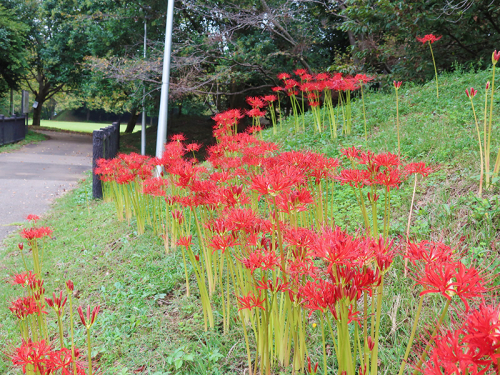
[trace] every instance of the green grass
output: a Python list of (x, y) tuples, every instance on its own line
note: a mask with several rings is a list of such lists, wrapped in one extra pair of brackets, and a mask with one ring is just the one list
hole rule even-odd
[[(40, 126), (57, 130), (64, 130), (77, 132), (90, 133), (101, 128), (106, 127), (111, 125), (111, 123), (101, 123), (79, 122), (60, 121), (52, 120), (41, 120)], [(120, 130), (123, 134), (126, 128), (126, 124), (120, 124)], [(141, 128), (141, 125), (136, 125), (133, 132), (140, 132)], [(33, 121), (30, 119), (28, 123), (30, 127)]]
[(38, 143), (48, 138), (43, 134), (30, 130), (28, 130), (25, 139), (18, 142), (0, 146), (0, 153), (9, 152), (15, 151), (20, 149), (23, 146), (29, 144)]
[[(137, 236), (135, 223), (118, 222), (112, 204), (91, 201), (89, 178), (76, 189), (57, 201), (53, 209), (44, 217), (42, 225), (54, 227), (54, 237), (46, 243), (46, 255), (44, 263), (47, 293), (59, 290), (67, 279), (73, 279), (79, 297), (75, 305), (103, 305), (95, 327), (93, 356), (99, 357), (104, 374), (129, 374), (144, 369), (150, 374), (232, 374), (243, 373), (246, 358), (243, 336), (239, 322), (234, 322), (230, 334), (223, 336), (218, 323), (215, 330), (204, 334), (202, 313), (193, 277), (193, 296), (187, 299), (183, 279), (182, 259), (179, 253), (165, 254), (162, 241), (154, 236), (149, 227), (143, 236)], [(479, 86), (489, 78), (489, 72), (461, 72), (440, 76), (440, 101), (436, 100), (434, 82), (421, 86), (404, 86), (400, 89), (401, 103), (402, 155), (409, 160), (429, 162), (439, 169), (418, 187), (411, 235), (419, 239), (443, 240), (466, 254), (468, 260), (486, 264), (492, 271), (498, 264), (500, 213), (500, 197), (498, 187), (486, 193), (483, 199), (475, 198), (479, 165), (472, 116), (464, 91), (465, 87)], [(263, 132), (266, 139), (276, 141), (286, 150), (307, 148), (337, 157), (341, 148), (353, 145), (375, 151), (396, 151), (394, 93), (370, 92), (366, 97), (369, 134), (368, 142), (364, 140), (360, 103), (353, 104), (354, 135), (332, 140), (329, 133), (315, 134), (311, 127), (304, 133), (295, 134), (291, 126), (274, 136), (270, 129)], [(393, 374), (404, 352), (418, 297), (411, 280), (403, 278), (401, 264), (400, 260), (391, 270), (386, 288), (381, 333), (381, 374)], [(337, 188), (334, 194), (337, 224), (353, 229), (358, 226), (361, 216), (349, 188)], [(392, 237), (404, 234), (410, 201), (411, 184), (407, 183), (393, 195)], [(0, 250), (0, 280), (23, 270), (16, 244), (21, 240), (17, 235), (6, 240), (6, 247)], [(0, 336), (10, 343), (17, 343), (18, 337), (14, 319), (6, 307), (0, 307)], [(438, 297), (425, 299), (425, 311), (418, 334), (432, 327), (425, 322), (433, 322), (442, 305)], [(320, 330), (312, 328), (313, 318), (308, 333), (313, 361), (321, 358)], [(9, 301), (19, 294), (19, 289), (5, 283), (0, 286), (0, 301)], [(0, 360), (0, 374), (13, 374), (6, 360)], [(84, 346), (83, 331), (77, 330), (77, 345)], [(498, 121), (495, 125), (495, 150), (499, 145)], [(216, 300), (214, 311), (217, 323), (222, 321)], [(277, 374), (290, 374), (288, 370), (277, 369)], [(481, 92), (474, 101), (481, 103)]]

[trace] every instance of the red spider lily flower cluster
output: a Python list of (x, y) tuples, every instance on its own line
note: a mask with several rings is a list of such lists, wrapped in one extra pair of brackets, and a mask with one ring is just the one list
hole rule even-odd
[[(329, 196), (324, 194), (336, 184), (349, 185), (356, 189), (356, 196), (376, 206), (396, 189), (412, 174), (428, 175), (432, 170), (423, 163), (407, 163), (392, 152), (377, 154), (352, 147), (341, 151), (350, 168), (343, 167), (340, 160), (310, 151), (281, 152), (276, 144), (263, 141), (247, 133), (235, 133), (229, 131), (219, 133), (217, 144), (209, 148), (207, 161), (203, 166), (185, 158), (186, 148), (180, 139), (166, 144), (164, 158), (146, 161), (145, 165), (162, 166), (165, 172), (163, 176), (145, 180), (143, 186), (129, 182), (129, 188), (120, 190), (124, 195), (138, 188), (137, 194), (147, 195), (145, 214), (151, 223), (161, 223), (155, 230), (164, 238), (166, 249), (181, 247), (184, 259), (189, 259), (200, 290), (206, 328), (213, 325), (211, 296), (222, 288), (218, 276), (226, 274), (235, 294), (229, 297), (224, 290), (224, 329), (229, 330), (231, 303), (238, 302), (239, 313), (244, 321), (252, 320), (255, 327), (260, 327), (278, 316), (277, 306), (287, 306), (283, 315), (287, 320), (299, 313), (303, 320), (309, 315), (316, 314), (329, 321), (362, 326), (370, 313), (359, 308), (358, 300), (365, 297), (371, 300), (380, 294), (384, 279), (396, 256), (393, 242), (370, 228), (374, 223), (366, 227), (363, 235), (352, 235), (331, 223)], [(277, 332), (266, 333), (265, 328), (256, 328), (258, 340), (293, 342), (292, 336), (277, 337)], [(265, 99), (251, 97), (248, 102), (259, 109)], [(131, 196), (115, 198), (124, 207), (126, 201), (144, 199)], [(367, 334), (365, 350), (374, 350), (374, 339)], [(304, 73), (301, 77), (304, 86), (313, 80)], [(188, 267), (184, 263), (186, 274), (186, 291), (189, 291)], [(325, 75), (315, 78), (326, 82), (333, 77)], [(297, 357), (296, 361), (305, 369), (304, 358)], [(88, 309), (85, 324), (92, 320)], [(464, 298), (475, 291), (463, 291)], [(268, 356), (259, 348), (259, 356)], [(303, 326), (298, 325), (293, 329), (302, 330)], [(157, 215), (166, 211), (166, 217)], [(191, 233), (193, 227), (198, 235)]]
[[(32, 257), (34, 271), (28, 270), (12, 277), (12, 285), (20, 285), (23, 289), (23, 296), (11, 302), (9, 309), (18, 320), (21, 334), (21, 343), (19, 347), (15, 347), (6, 353), (12, 362), (13, 366), (18, 367), (25, 373), (45, 375), (54, 374), (64, 374), (68, 375), (75, 374), (83, 375), (92, 374), (92, 367), (89, 353), (88, 365), (84, 365), (80, 359), (81, 355), (79, 349), (74, 345), (73, 328), (72, 292), (74, 288), (73, 281), (69, 280), (65, 283), (69, 295), (63, 295), (63, 290), (58, 293), (54, 292), (52, 298), (45, 298), (44, 281), (41, 277), (42, 273), (42, 261), (39, 240), (52, 234), (52, 230), (47, 227), (32, 227), (21, 230), (21, 236), (28, 240)], [(47, 321), (46, 305), (54, 310), (58, 322), (60, 347), (58, 349), (47, 340), (51, 335)], [(71, 338), (71, 343), (69, 347), (65, 346), (63, 323), (64, 311), (69, 297), (70, 301), (70, 311), (69, 322), (71, 329), (67, 331), (67, 336)], [(94, 309), (92, 316), (87, 318), (87, 325), (93, 325), (99, 309)], [(28, 218), (31, 226), (38, 218), (31, 214)], [(23, 256), (23, 263), (26, 267), (29, 263), (27, 259)], [(25, 249), (22, 243), (18, 247), (21, 252)], [(87, 345), (90, 349), (90, 340)], [(64, 320), (68, 324), (68, 318)]]
[(15, 349), (9, 355), (13, 365), (22, 369), (23, 373), (27, 373), (28, 369), (37, 374), (43, 375), (54, 374), (59, 371), (64, 375), (72, 375), (75, 367), (77, 375), (85, 375), (86, 373), (84, 366), (80, 360), (80, 351), (76, 350), (74, 356), (70, 349), (64, 348), (56, 350), (44, 340), (35, 342), (30, 340), (26, 341), (23, 340), (21, 346)]
[(83, 312), (83, 309), (80, 305), (77, 310), (82, 324), (88, 329), (94, 324), (98, 313), (100, 309), (100, 306), (97, 306), (93, 308), (91, 313), (91, 308), (92, 307), (88, 306), (86, 312), (86, 317)]
[(50, 237), (53, 231), (48, 227), (33, 227), (31, 228), (26, 228), (21, 231), (21, 236), (29, 241), (36, 239), (40, 239), (44, 237)]
[(500, 348), (500, 311), (498, 306), (483, 304), (476, 310), (467, 315), (464, 322), (457, 329), (449, 330), (434, 337), (434, 344), (428, 360), (419, 369), (423, 374), (430, 375), (453, 374), (492, 374), (497, 372)]
[(443, 36), (438, 36), (438, 37), (432, 34), (428, 34), (423, 37), (417, 37), (416, 39), (420, 42), (424, 44), (428, 42), (433, 43), (441, 39), (442, 37)]
[(396, 90), (400, 88), (402, 84), (402, 81), (393, 81), (393, 84)]

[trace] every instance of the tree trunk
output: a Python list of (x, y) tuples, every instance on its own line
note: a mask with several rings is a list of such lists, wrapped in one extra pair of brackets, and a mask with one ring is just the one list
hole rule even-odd
[(35, 126), (40, 126), (40, 123), (42, 111), (42, 106), (43, 102), (38, 101), (38, 105), (37, 107), (33, 109), (33, 120), (32, 125)]
[(137, 108), (134, 108), (131, 113), (131, 117), (127, 124), (127, 126), (125, 132), (126, 133), (132, 133), (136, 125), (140, 112), (137, 111)]

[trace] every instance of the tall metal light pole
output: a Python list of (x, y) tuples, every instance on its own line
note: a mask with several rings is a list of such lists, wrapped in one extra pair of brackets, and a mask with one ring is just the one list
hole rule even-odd
[[(141, 137), (141, 155), (145, 155), (146, 151), (146, 121), (145, 100), (145, 96), (146, 90), (145, 92), (144, 80), (143, 82), (143, 87), (142, 110), (142, 114)], [(147, 28), (146, 17), (145, 15), (144, 22), (144, 49), (143, 53), (144, 59), (146, 59), (147, 35)]]
[(174, 0), (168, 0), (166, 29), (164, 53), (163, 64), (162, 80), (158, 126), (157, 134), (156, 155), (159, 159), (162, 157), (167, 134), (168, 106), (169, 89), (170, 67), (170, 62), (172, 39), (173, 20), (174, 4)]

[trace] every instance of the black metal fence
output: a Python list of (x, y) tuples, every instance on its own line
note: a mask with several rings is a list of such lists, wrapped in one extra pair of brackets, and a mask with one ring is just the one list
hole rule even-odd
[(26, 133), (26, 119), (24, 116), (20, 117), (11, 117), (7, 118), (0, 114), (0, 146), (3, 145), (16, 142), (25, 139)]
[[(111, 159), (115, 157), (119, 149), (120, 135), (120, 122), (114, 122), (111, 126), (93, 131), (93, 172), (97, 165), (97, 160), (102, 158), (107, 159)], [(103, 197), (102, 190), (102, 185), (99, 176), (93, 173), (93, 198), (101, 199)]]

